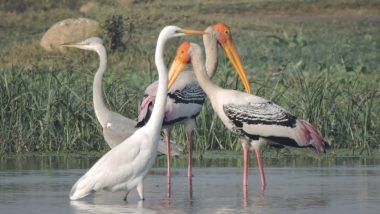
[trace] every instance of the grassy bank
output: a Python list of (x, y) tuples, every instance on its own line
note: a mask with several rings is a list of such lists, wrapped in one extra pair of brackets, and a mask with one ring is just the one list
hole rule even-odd
[[(79, 8), (86, 1), (63, 1), (59, 4), (48, 1), (41, 4), (15, 6), (11, 2), (1, 5), (0, 15), (4, 18), (0, 32), (0, 55), (0, 153), (16, 153), (40, 151), (51, 152), (103, 151), (107, 149), (102, 137), (101, 129), (95, 117), (92, 106), (92, 82), (98, 59), (94, 53), (71, 50), (66, 54), (46, 53), (37, 45), (43, 33), (54, 23), (65, 18), (84, 16), (95, 19), (102, 23), (112, 14), (119, 14), (124, 16), (128, 25), (126, 36), (127, 49), (109, 54), (109, 67), (104, 79), (104, 88), (107, 102), (111, 109), (132, 118), (136, 117), (138, 103), (145, 87), (156, 78), (153, 56), (155, 39), (160, 29), (168, 24), (204, 29), (208, 25), (223, 21), (230, 25), (255, 94), (272, 100), (295, 114), (312, 122), (321, 132), (334, 149), (344, 149), (357, 154), (367, 154), (372, 148), (379, 148), (380, 136), (380, 29), (378, 25), (380, 6), (376, 1), (357, 2), (348, 0), (337, 1), (333, 4), (325, 0), (312, 3), (305, 1), (238, 1), (233, 4), (212, 0), (208, 1), (193, 1), (194, 4), (174, 1), (144, 1), (134, 4), (123, 1), (97, 1), (98, 5), (90, 12), (80, 13)], [(239, 140), (226, 130), (207, 103), (198, 120), (196, 151), (200, 152), (208, 150), (240, 150)], [(218, 71), (214, 81), (225, 88), (243, 89), (231, 67), (224, 55), (220, 53)], [(174, 132), (173, 138), (180, 144), (184, 143), (183, 127), (179, 127)], [(168, 61), (173, 55), (180, 40), (169, 43), (167, 54)], [(189, 38), (200, 43), (200, 39)]]

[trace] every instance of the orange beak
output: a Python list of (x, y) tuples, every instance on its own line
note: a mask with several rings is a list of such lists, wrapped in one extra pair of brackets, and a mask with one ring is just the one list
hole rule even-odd
[[(180, 45), (180, 46), (177, 51), (177, 53), (169, 71), (168, 78), (169, 76), (168, 85), (168, 90), (170, 89), (181, 72), (182, 71), (183, 71), (186, 66), (187, 62), (189, 58), (188, 51), (190, 44), (189, 42), (185, 42)], [(194, 30), (186, 29), (181, 29), (180, 32), (189, 35), (202, 35), (207, 34), (207, 32)]]
[(186, 63), (181, 60), (178, 59), (178, 55), (177, 55), (172, 64), (169, 71), (168, 75), (169, 79), (168, 84), (168, 91), (171, 88), (175, 81), (178, 77), (181, 72), (182, 71), (183, 71), (186, 66)]
[(249, 84), (246, 72), (243, 67), (242, 64), (241, 60), (234, 43), (231, 37), (224, 42), (225, 43), (220, 43), (224, 51), (234, 67), (238, 74), (245, 88), (245, 90), (247, 93), (251, 93), (250, 84)]
[(181, 71), (183, 71), (186, 66), (187, 62), (188, 62), (190, 57), (189, 54), (190, 43), (188, 42), (183, 42), (179, 47), (177, 51), (175, 59), (174, 59), (169, 71), (168, 76), (169, 80), (168, 81), (168, 90), (171, 88), (175, 81), (178, 77)]

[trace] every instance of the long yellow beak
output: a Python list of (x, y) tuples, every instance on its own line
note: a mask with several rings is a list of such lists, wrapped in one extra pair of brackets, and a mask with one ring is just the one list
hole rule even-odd
[(168, 84), (168, 91), (171, 88), (175, 81), (178, 77), (181, 72), (182, 71), (183, 71), (186, 66), (186, 64), (184, 63), (176, 57), (173, 62), (170, 68), (168, 75), (169, 79)]
[(232, 38), (230, 38), (223, 44), (221, 44), (227, 56), (231, 62), (238, 74), (245, 88), (245, 91), (250, 94), (251, 92), (250, 85), (248, 81), (246, 72), (243, 67), (242, 64), (240, 57), (238, 54), (237, 50), (233, 41)]
[(201, 35), (207, 34), (207, 32), (195, 30), (189, 29), (183, 29), (179, 30), (180, 32), (185, 34), (188, 35), (196, 35), (200, 36)]
[(80, 46), (80, 44), (74, 43), (63, 43), (65, 44), (61, 44), (60, 46), (72, 48), (78, 48), (76, 47)]

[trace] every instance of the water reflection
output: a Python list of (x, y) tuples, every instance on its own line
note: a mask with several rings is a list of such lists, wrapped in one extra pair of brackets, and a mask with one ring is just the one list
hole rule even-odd
[[(187, 174), (187, 160), (173, 159), (173, 165), (170, 189), (168, 190), (166, 171), (166, 161), (160, 159), (144, 181), (145, 201), (140, 201), (136, 190), (130, 193), (128, 202), (123, 201), (124, 192), (100, 192), (89, 196), (82, 200), (71, 202), (68, 197), (68, 192), (76, 180), (96, 161), (98, 157), (60, 156), (31, 156), (18, 157), (0, 157), (0, 213), (28, 213), (32, 210), (36, 213), (133, 213), (153, 213), (157, 212), (192, 213), (253, 213), (291, 213), (298, 212), (327, 213), (336, 212), (376, 213), (380, 202), (380, 163), (378, 159), (343, 158), (315, 160), (310, 158), (286, 157), (281, 159), (267, 158), (264, 163), (266, 168), (268, 186), (264, 193), (261, 189), (260, 177), (254, 161), (250, 164), (249, 177), (249, 189), (244, 194), (242, 182), (242, 161), (240, 156), (224, 159), (198, 159), (194, 160), (193, 179), (188, 179)], [(166, 196), (171, 191), (171, 198)]]
[(70, 205), (75, 211), (75, 213), (92, 213), (97, 214), (124, 213), (156, 213), (152, 210), (143, 208), (143, 201), (139, 201), (138, 203), (133, 205), (131, 204), (126, 204), (122, 205), (118, 204), (106, 204), (94, 203), (90, 203), (86, 201), (70, 201)]

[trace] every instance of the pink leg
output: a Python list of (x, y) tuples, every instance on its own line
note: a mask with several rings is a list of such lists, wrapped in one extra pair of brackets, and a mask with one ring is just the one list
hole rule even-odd
[(244, 202), (245, 206), (247, 205), (248, 199), (248, 174), (249, 156), (249, 148), (247, 144), (243, 143), (243, 149), (244, 167), (243, 184)]
[[(171, 177), (171, 173), (170, 154), (171, 149), (170, 146), (170, 128), (169, 128), (165, 130), (166, 138), (167, 153), (166, 157), (167, 155), (167, 175), (169, 178)], [(169, 180), (168, 178), (168, 183), (170, 183), (170, 179)]]
[(171, 174), (170, 153), (171, 150), (170, 145), (170, 128), (169, 128), (165, 130), (165, 135), (167, 150), (167, 185), (168, 183), (167, 190), (167, 197), (170, 198), (171, 196)]
[(249, 157), (249, 150), (248, 145), (245, 145), (244, 143), (243, 148), (244, 165), (244, 174), (243, 183), (245, 189), (248, 185), (248, 173)]
[(266, 184), (266, 180), (262, 164), (261, 151), (259, 149), (255, 149), (257, 161), (258, 161), (258, 165), (260, 172), (262, 186), (262, 190), (265, 190)]
[(193, 143), (193, 139), (192, 135), (193, 135), (192, 131), (191, 131), (187, 133), (188, 147), (188, 177), (191, 178), (192, 176), (192, 153)]

